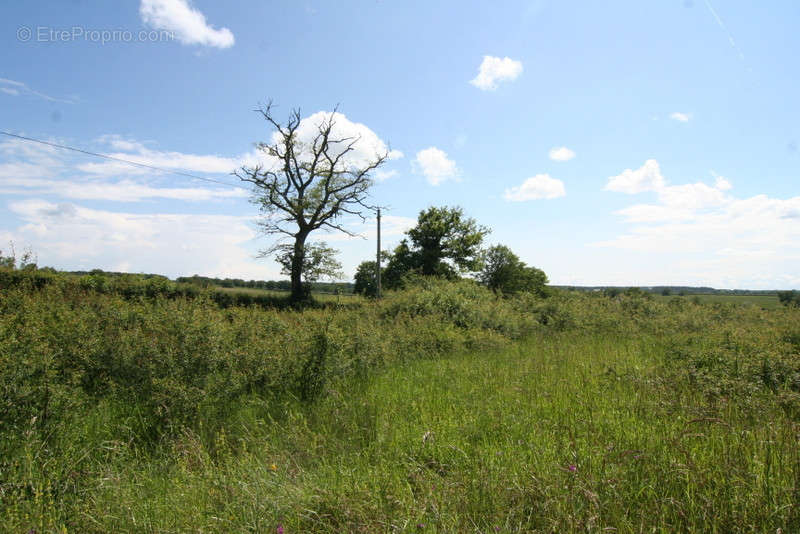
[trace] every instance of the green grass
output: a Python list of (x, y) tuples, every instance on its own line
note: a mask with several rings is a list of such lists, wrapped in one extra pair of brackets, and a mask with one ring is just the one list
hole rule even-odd
[(346, 381), (334, 385), (325, 400), (311, 408), (288, 401), (280, 418), (267, 417), (262, 406), (243, 406), (231, 431), (238, 441), (219, 437), (214, 459), (191, 433), (183, 436), (169, 462), (127, 464), (99, 486), (88, 499), (86, 517), (109, 532), (271, 532), (281, 524), (287, 532), (768, 532), (800, 526), (794, 509), (800, 465), (795, 429), (776, 408), (769, 425), (749, 420), (734, 405), (713, 418), (696, 409), (704, 403), (690, 387), (676, 390), (656, 380), (662, 353), (652, 341), (599, 336), (536, 336), (511, 349), (490, 353), (470, 353), (394, 366), (370, 382)]
[(656, 298), (661, 299), (669, 299), (678, 298), (691, 300), (696, 297), (700, 302), (705, 303), (735, 304), (742, 305), (749, 305), (771, 309), (776, 309), (782, 307), (777, 295), (735, 295), (713, 294), (701, 294), (681, 296), (674, 294), (670, 296), (666, 296), (655, 294)]
[(427, 283), (377, 302), (297, 311), (232, 306), (222, 309), (209, 299), (128, 299), (69, 286), (6, 290), (0, 297), (0, 525), (9, 532), (163, 533), (300, 532), (543, 532), (800, 532), (800, 329), (800, 310), (692, 302), (690, 298), (659, 299), (562, 293), (543, 299), (527, 296), (505, 301), (470, 283)]
[[(287, 298), (290, 292), (286, 291), (253, 288), (237, 287), (225, 288), (227, 287), (216, 287), (218, 291), (235, 294), (239, 293), (257, 296), (264, 296), (280, 298)], [(312, 295), (315, 300), (325, 303), (338, 302), (340, 301), (350, 303), (363, 299), (360, 295), (349, 293), (343, 293), (339, 295), (328, 293), (312, 292)]]

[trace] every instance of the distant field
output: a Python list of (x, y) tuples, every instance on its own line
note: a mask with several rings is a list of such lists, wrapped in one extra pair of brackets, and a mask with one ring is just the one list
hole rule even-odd
[(699, 298), (701, 302), (706, 303), (740, 304), (757, 306), (768, 309), (775, 309), (780, 307), (780, 303), (776, 295), (731, 295), (709, 294), (686, 295), (681, 297), (673, 294), (669, 296), (657, 295), (655, 296), (660, 299), (668, 299), (677, 298), (688, 299)]
[[(220, 292), (246, 294), (257, 296), (284, 297), (288, 297), (289, 291), (259, 289), (255, 288), (235, 287), (230, 288), (220, 287), (216, 287)], [(349, 302), (363, 298), (359, 295), (348, 293), (343, 293), (340, 295), (329, 293), (312, 292), (313, 297), (319, 301), (325, 302), (332, 301), (339, 299), (345, 299)]]

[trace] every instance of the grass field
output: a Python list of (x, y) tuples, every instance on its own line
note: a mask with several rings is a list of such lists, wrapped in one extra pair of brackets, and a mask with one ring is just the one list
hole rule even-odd
[(127, 299), (68, 286), (11, 289), (0, 292), (0, 411), (0, 522), (8, 532), (283, 532), (468, 532), (472, 533), (521, 532), (800, 532), (800, 311), (630, 296), (568, 293), (503, 300), (467, 281), (459, 284), (433, 283), (355, 306), (277, 311), (254, 306), (221, 308), (202, 295), (194, 299)]
[[(254, 288), (236, 287), (227, 288), (223, 287), (216, 287), (218, 291), (235, 294), (240, 293), (258, 296), (264, 296), (282, 298), (288, 297), (289, 293), (288, 291), (271, 290)], [(342, 301), (350, 303), (363, 299), (360, 295), (349, 293), (336, 294), (330, 293), (313, 292), (312, 295), (314, 299), (324, 303)]]
[(771, 309), (776, 309), (780, 307), (781, 303), (776, 295), (735, 295), (713, 294), (699, 294), (695, 295), (678, 296), (674, 295), (669, 296), (655, 295), (658, 299), (670, 299), (674, 298), (691, 299), (697, 297), (702, 303), (739, 304), (756, 306)]
[(236, 430), (249, 436), (247, 447), (234, 443), (219, 445), (240, 450), (215, 463), (188, 434), (178, 448), (183, 451), (177, 465), (137, 466), (98, 493), (92, 506), (99, 522), (114, 531), (126, 531), (136, 517), (141, 531), (274, 532), (281, 525), (285, 532), (763, 532), (799, 525), (795, 509), (800, 458), (796, 444), (797, 428), (784, 421), (779, 410), (770, 413), (771, 425), (749, 421), (734, 407), (713, 418), (693, 409), (699, 394), (690, 388), (671, 390), (653, 379), (661, 354), (652, 343), (614, 338), (560, 336), (531, 339), (512, 349), (489, 354), (472, 353), (393, 367), (369, 384), (339, 383), (327, 399), (310, 410), (294, 404), (281, 419), (262, 419), (254, 426)]

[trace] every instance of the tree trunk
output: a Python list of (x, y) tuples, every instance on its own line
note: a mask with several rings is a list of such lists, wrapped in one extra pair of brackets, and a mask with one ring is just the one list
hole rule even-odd
[(290, 299), (294, 302), (299, 302), (308, 298), (310, 294), (306, 292), (303, 286), (302, 275), (302, 269), (304, 258), (304, 247), (307, 236), (307, 232), (301, 232), (295, 235), (295, 241), (292, 259), (290, 281), (291, 279), (291, 294)]

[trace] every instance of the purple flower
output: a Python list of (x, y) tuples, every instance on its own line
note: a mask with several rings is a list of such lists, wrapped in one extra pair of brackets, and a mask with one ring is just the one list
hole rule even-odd
[(577, 472), (577, 466), (573, 464), (571, 464), (568, 466), (568, 470), (571, 472)]
[(277, 534), (284, 534), (284, 529), (282, 525), (278, 525), (276, 530)]
[(417, 529), (422, 529), (426, 526), (423, 523), (419, 523), (416, 525)]

